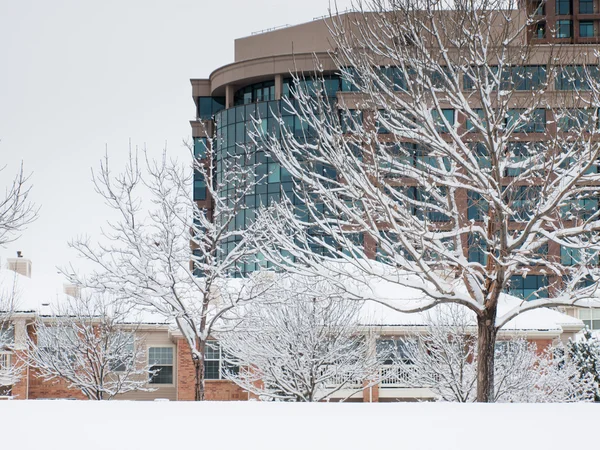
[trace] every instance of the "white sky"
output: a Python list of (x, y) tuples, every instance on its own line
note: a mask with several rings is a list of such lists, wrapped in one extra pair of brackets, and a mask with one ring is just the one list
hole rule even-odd
[[(122, 167), (131, 140), (133, 146), (145, 147), (153, 154), (160, 154), (166, 143), (170, 155), (181, 159), (189, 157), (181, 142), (190, 138), (189, 120), (195, 115), (189, 79), (206, 77), (215, 69), (233, 61), (234, 39), (248, 35), (252, 32), (285, 24), (298, 24), (328, 13), (328, 0), (43, 0), (0, 0), (0, 166), (8, 166), (0, 175), (0, 190), (4, 188), (22, 160), (33, 181), (33, 200), (41, 206), (40, 217), (15, 243), (0, 249), (1, 265), (19, 249), (33, 261), (34, 279), (56, 274), (56, 267), (72, 262), (77, 266), (82, 264), (66, 243), (79, 235), (97, 236), (108, 212), (94, 191), (90, 180), (90, 168), (97, 168), (106, 146), (114, 168)], [(337, 0), (341, 10), (351, 5), (351, 0)]]

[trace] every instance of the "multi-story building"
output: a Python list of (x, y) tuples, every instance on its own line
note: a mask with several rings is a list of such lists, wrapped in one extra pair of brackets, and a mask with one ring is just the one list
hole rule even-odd
[[(191, 122), (196, 154), (214, 160), (218, 179), (222, 170), (224, 159), (236, 154), (236, 149), (243, 146), (250, 151), (253, 164), (257, 164), (257, 176), (267, 177), (246, 200), (246, 210), (240, 212), (235, 225), (243, 228), (254, 216), (254, 209), (287, 195), (295, 201), (290, 174), (253, 142), (252, 134), (256, 126), (254, 119), (261, 118), (261, 128), (272, 136), (280, 137), (279, 119), (300, 138), (306, 131), (306, 125), (285, 106), (293, 84), (292, 72), (302, 75), (299, 82), (310, 84), (315, 72), (315, 61), (319, 63), (320, 75), (324, 78), (327, 95), (350, 108), (358, 108), (356, 88), (342, 78), (330, 54), (332, 50), (329, 19), (320, 19), (309, 23), (272, 30), (235, 40), (235, 62), (216, 69), (205, 79), (191, 79), (192, 94), (196, 107), (196, 119)], [(537, 46), (525, 66), (514, 67), (514, 73), (523, 80), (512, 85), (517, 94), (516, 98), (548, 80), (549, 56), (559, 48), (561, 56), (569, 61), (564, 73), (548, 85), (547, 98), (561, 101), (578, 86), (577, 75), (581, 74), (590, 52), (599, 42), (600, 9), (597, 1), (560, 0), (544, 1), (535, 0), (523, 2), (529, 12), (535, 11), (536, 21), (529, 27), (528, 42)], [(527, 276), (516, 275), (510, 279), (510, 294), (526, 299), (535, 291), (540, 297), (551, 296), (558, 276), (536, 267), (527, 267)], [(568, 125), (554, 118), (552, 110), (535, 109), (531, 122), (520, 128), (515, 147), (522, 146), (524, 142), (542, 141)], [(539, 251), (547, 258), (567, 266), (577, 264), (577, 252), (552, 242)], [(482, 213), (475, 200), (466, 195), (457, 202), (466, 220), (482, 223)], [(449, 107), (442, 110), (448, 122), (466, 134), (470, 126), (460, 112)], [(594, 328), (600, 327), (600, 309), (570, 309), (570, 313), (581, 318)], [(210, 207), (203, 179), (196, 179), (194, 197), (202, 207)], [(599, 198), (587, 198), (578, 206), (584, 219), (599, 208)], [(464, 240), (470, 260), (480, 262), (486, 257), (481, 248)], [(356, 111), (363, 122), (376, 123), (376, 112), (364, 108)], [(364, 241), (365, 254), (376, 257), (377, 246), (366, 237)], [(510, 12), (513, 20), (525, 22), (527, 15), (524, 8)], [(206, 134), (212, 137), (215, 148), (207, 149)], [(506, 174), (507, 184), (518, 171), (509, 169)], [(468, 76), (461, 81), (464, 90), (470, 89)], [(388, 139), (385, 129), (380, 129), (381, 140)], [(516, 219), (510, 226), (514, 229), (519, 226)], [(432, 216), (431, 222), (443, 220)], [(245, 270), (255, 270), (252, 263)]]

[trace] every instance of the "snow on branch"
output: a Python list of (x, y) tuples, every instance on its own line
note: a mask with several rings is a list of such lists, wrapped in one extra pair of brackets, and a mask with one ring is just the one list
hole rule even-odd
[[(81, 255), (96, 264), (96, 271), (86, 275), (70, 275), (73, 282), (112, 294), (124, 301), (135, 304), (176, 327), (189, 346), (196, 371), (196, 399), (203, 399), (204, 356), (207, 339), (215, 331), (222, 315), (261, 292), (268, 284), (255, 283), (246, 276), (246, 265), (254, 265), (257, 260), (253, 226), (243, 230), (234, 227), (236, 218), (245, 208), (245, 195), (258, 183), (253, 174), (254, 165), (246, 165), (246, 153), (240, 152), (227, 158), (222, 177), (216, 178), (213, 158), (195, 160), (191, 168), (168, 159), (166, 154), (158, 161), (143, 159), (132, 153), (129, 162), (121, 173), (113, 173), (107, 156), (93, 177), (97, 192), (120, 218), (116, 222), (107, 223), (102, 240), (94, 244), (84, 237), (76, 240), (71, 244)], [(192, 196), (193, 180), (201, 180), (206, 190), (206, 201), (196, 203)], [(217, 140), (208, 139), (207, 148), (210, 156)], [(77, 273), (71, 267), (65, 274)]]
[(153, 389), (147, 384), (153, 373), (148, 364), (144, 335), (139, 329), (139, 323), (135, 322), (135, 315), (131, 308), (105, 295), (92, 295), (79, 298), (69, 298), (67, 302), (57, 307), (52, 317), (40, 317), (35, 321), (34, 334), (29, 340), (29, 352), (26, 361), (45, 381), (64, 380), (70, 388), (80, 390), (89, 400), (110, 400), (121, 394), (133, 391), (149, 391)]
[[(38, 209), (30, 200), (31, 189), (30, 178), (24, 172), (23, 166), (21, 166), (19, 171), (6, 189), (3, 196), (0, 196), (0, 247), (15, 240), (25, 227), (34, 221), (37, 216)], [(0, 173), (2, 172), (2, 168), (0, 168)]]
[(233, 330), (217, 336), (230, 365), (241, 369), (227, 373), (227, 377), (246, 390), (264, 400), (312, 402), (326, 400), (339, 393), (343, 399), (379, 382), (380, 377), (379, 370), (382, 360), (375, 355), (368, 335), (361, 333), (360, 324), (361, 303), (346, 299), (344, 293), (323, 279), (311, 277), (289, 276), (278, 281), (276, 288), (270, 290), (258, 300), (243, 308), (236, 317), (229, 317)]

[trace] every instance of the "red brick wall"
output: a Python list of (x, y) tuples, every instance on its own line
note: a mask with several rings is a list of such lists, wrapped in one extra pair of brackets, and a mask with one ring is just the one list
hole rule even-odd
[(547, 347), (551, 346), (553, 342), (552, 339), (530, 339), (529, 341), (536, 344), (537, 348), (537, 353), (540, 354), (545, 351)]
[(206, 400), (219, 401), (233, 401), (248, 400), (248, 393), (232, 382), (227, 380), (207, 380), (205, 383), (205, 391)]
[(362, 385), (366, 388), (364, 389), (363, 390), (363, 399), (362, 397), (363, 402), (379, 402), (379, 385), (375, 385), (371, 387), (365, 387), (369, 385), (369, 381), (365, 381)]
[(20, 367), (21, 371), (21, 377), (17, 383), (12, 386), (11, 394), (14, 398), (23, 400), (28, 398), (27, 386), (28, 386), (28, 371), (25, 366), (24, 359), (26, 358), (27, 352), (22, 350), (17, 350), (13, 356), (13, 365)]
[[(73, 388), (69, 388), (69, 383), (63, 379), (57, 379), (49, 381), (44, 380), (35, 369), (30, 369), (28, 372), (28, 381), (29, 391), (28, 396), (19, 397), (19, 398), (38, 399), (65, 399), (69, 398), (82, 399), (88, 399), (80, 390)], [(28, 327), (28, 333), (31, 339), (37, 341), (33, 327)], [(25, 380), (21, 380), (21, 385), (25, 384), (25, 386), (20, 386), (20, 389), (26, 388)]]
[(193, 401), (195, 397), (194, 392), (194, 387), (195, 379), (194, 368), (189, 347), (185, 339), (179, 339), (177, 342), (177, 356), (176, 360), (177, 368), (176, 375), (177, 399), (181, 401)]
[(29, 399), (62, 399), (73, 398), (83, 400), (88, 399), (80, 390), (68, 387), (68, 382), (64, 380), (58, 380), (46, 381), (37, 375), (36, 370), (30, 370), (29, 395)]
[[(177, 342), (177, 399), (181, 401), (194, 401), (194, 387), (195, 379), (194, 368), (189, 347), (185, 339), (179, 339)], [(226, 400), (247, 400), (248, 394), (232, 382), (225, 380), (205, 380), (205, 399), (217, 401)]]

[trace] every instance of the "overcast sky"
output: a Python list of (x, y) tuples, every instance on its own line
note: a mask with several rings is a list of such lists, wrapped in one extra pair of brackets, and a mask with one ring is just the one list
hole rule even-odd
[[(0, 0), (0, 166), (8, 166), (0, 175), (0, 185), (3, 189), (22, 161), (27, 172), (32, 173), (33, 199), (41, 208), (39, 219), (15, 243), (0, 249), (1, 264), (18, 250), (33, 260), (34, 279), (57, 273), (54, 267), (80, 263), (66, 243), (78, 235), (97, 236), (108, 212), (94, 192), (90, 180), (90, 170), (97, 167), (106, 147), (115, 167), (121, 167), (128, 152), (129, 142), (156, 155), (166, 146), (171, 155), (182, 160), (189, 157), (181, 142), (191, 137), (189, 122), (195, 115), (189, 78), (205, 78), (215, 69), (233, 61), (234, 39), (266, 28), (309, 21), (328, 12), (329, 0), (102, 0)], [(338, 0), (338, 9), (346, 8), (352, 1)]]

